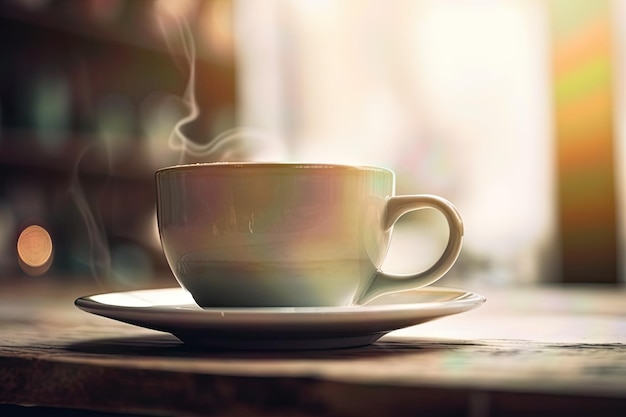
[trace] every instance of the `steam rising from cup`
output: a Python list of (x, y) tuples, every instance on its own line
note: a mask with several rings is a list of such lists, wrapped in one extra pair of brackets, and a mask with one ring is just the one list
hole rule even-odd
[[(171, 9), (161, 6), (156, 11), (158, 22), (172, 56), (175, 57), (183, 54), (189, 75), (182, 99), (188, 110), (188, 114), (176, 123), (168, 138), (168, 145), (171, 150), (179, 152), (179, 163), (190, 162), (189, 159), (196, 162), (233, 161), (272, 161), (276, 162), (286, 160), (286, 150), (283, 141), (276, 135), (258, 128), (246, 127), (236, 127), (227, 130), (207, 141), (203, 138), (189, 138), (184, 131), (186, 126), (197, 121), (200, 114), (200, 110), (196, 98), (196, 50), (192, 32), (187, 22)], [(166, 19), (173, 20), (174, 24), (165, 24)], [(171, 33), (167, 28), (176, 28), (175, 33)]]
[[(280, 162), (286, 160), (286, 149), (282, 140), (276, 135), (259, 128), (247, 127), (230, 128), (211, 138), (208, 131), (206, 137), (190, 137), (185, 133), (190, 131), (191, 125), (198, 122), (202, 111), (196, 99), (196, 52), (192, 29), (174, 5), (178, 3), (157, 1), (155, 5), (155, 13), (173, 60), (188, 77), (182, 96), (175, 98), (181, 101), (184, 115), (173, 126), (169, 123), (164, 131), (170, 133), (165, 143), (165, 134), (162, 138), (162, 148), (178, 153), (178, 163), (232, 161), (263, 161)], [(79, 176), (81, 166), (89, 166), (89, 153), (97, 154), (108, 161), (105, 182), (107, 182), (112, 168), (110, 143), (105, 139), (84, 150), (77, 160), (73, 172), (70, 193), (85, 226), (88, 244), (81, 248), (82, 252), (75, 259), (82, 265), (88, 265), (92, 275), (98, 282), (103, 283), (115, 276), (118, 269), (116, 259), (125, 258), (133, 254), (133, 250), (115, 251), (110, 250), (106, 232), (99, 210), (101, 201), (99, 192), (90, 192), (89, 199)], [(133, 281), (140, 279), (139, 274), (133, 274)], [(156, 125), (154, 129), (161, 129), (163, 125)], [(158, 235), (154, 240), (158, 242)], [(119, 252), (122, 256), (115, 256)]]
[(81, 162), (86, 156), (89, 149), (84, 151), (75, 164), (70, 191), (79, 212), (83, 218), (89, 242), (88, 264), (91, 270), (92, 276), (99, 281), (104, 278), (109, 277), (111, 272), (111, 259), (107, 241), (102, 222), (96, 216), (91, 208), (80, 181), (79, 174), (79, 167)]

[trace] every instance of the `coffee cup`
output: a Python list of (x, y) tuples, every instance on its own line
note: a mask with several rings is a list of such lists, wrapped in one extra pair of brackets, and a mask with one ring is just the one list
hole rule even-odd
[[(440, 279), (455, 263), (462, 247), (463, 225), (457, 210), (446, 199), (431, 195), (395, 195), (395, 173), (385, 168), (333, 164), (229, 162), (182, 165), (162, 168), (155, 172), (158, 226), (164, 254), (175, 277), (201, 307), (319, 307), (361, 305), (383, 294), (427, 286)], [(441, 212), (447, 221), (450, 236), (442, 254), (427, 270), (398, 275), (381, 271), (395, 223), (405, 213), (430, 207)]]

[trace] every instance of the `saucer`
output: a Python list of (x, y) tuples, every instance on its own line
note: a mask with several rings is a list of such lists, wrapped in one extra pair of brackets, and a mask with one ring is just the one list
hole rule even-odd
[(170, 333), (188, 344), (217, 349), (323, 349), (353, 347), (371, 344), (389, 332), (473, 309), (484, 303), (486, 298), (478, 294), (464, 290), (439, 287), (427, 287), (420, 289), (384, 295), (365, 305), (338, 307), (223, 308), (201, 308), (196, 305), (190, 294), (181, 288), (158, 289), (118, 292), (86, 296), (76, 299), (75, 305), (84, 311), (138, 326)]

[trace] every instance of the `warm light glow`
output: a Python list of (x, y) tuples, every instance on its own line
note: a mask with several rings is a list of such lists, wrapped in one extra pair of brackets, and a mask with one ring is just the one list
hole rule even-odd
[(159, 13), (166, 13), (170, 14), (174, 16), (181, 17), (185, 18), (191, 15), (197, 9), (198, 5), (197, 0), (184, 0), (174, 1), (158, 0), (155, 4), (156, 11)]
[(199, 18), (200, 28), (205, 44), (209, 47), (213, 54), (221, 59), (228, 60), (232, 57), (234, 44), (233, 36), (232, 17), (232, 5), (230, 1), (226, 0), (215, 0), (205, 4)]
[(24, 229), (20, 235), (17, 242), (17, 251), (20, 265), (25, 272), (30, 275), (40, 275), (46, 272), (49, 268), (52, 262), (53, 246), (52, 240), (49, 234), (43, 227), (36, 225), (32, 225)]
[[(458, 208), (467, 226), (464, 255), (468, 263), (481, 268), (489, 260), (489, 271), (483, 275), (497, 282), (534, 279), (551, 266), (552, 251), (554, 192), (549, 61), (550, 31), (545, 2), (524, 0), (459, 2), (455, 0), (380, 2), (312, 0), (290, 2), (272, 1), (262, 2), (240, 0), (234, 3), (234, 28), (236, 32), (240, 118), (247, 125), (266, 125), (288, 140), (291, 161), (347, 163), (384, 166), (396, 170), (399, 193), (435, 193), (450, 199)], [(416, 266), (429, 258), (424, 251), (409, 251), (408, 255), (400, 254), (402, 269), (415, 259)], [(570, 93), (578, 85), (565, 84), (563, 92)], [(588, 71), (603, 73), (602, 62)], [(574, 115), (590, 107), (568, 109)], [(432, 233), (447, 233), (444, 224)]]

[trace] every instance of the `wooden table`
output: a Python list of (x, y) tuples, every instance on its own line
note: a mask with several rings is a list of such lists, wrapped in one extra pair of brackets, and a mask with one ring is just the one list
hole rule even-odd
[(99, 290), (55, 281), (24, 279), (0, 288), (0, 415), (47, 415), (61, 408), (65, 415), (133, 414), (137, 415), (302, 416), (358, 416), (443, 415), (481, 416), (518, 415), (623, 415), (626, 405), (626, 289), (614, 287), (544, 287), (488, 289), (471, 288), (487, 297), (487, 303), (477, 310), (394, 332), (369, 347), (325, 351), (275, 352), (208, 351), (188, 347), (172, 336), (88, 314), (73, 307), (74, 298)]

